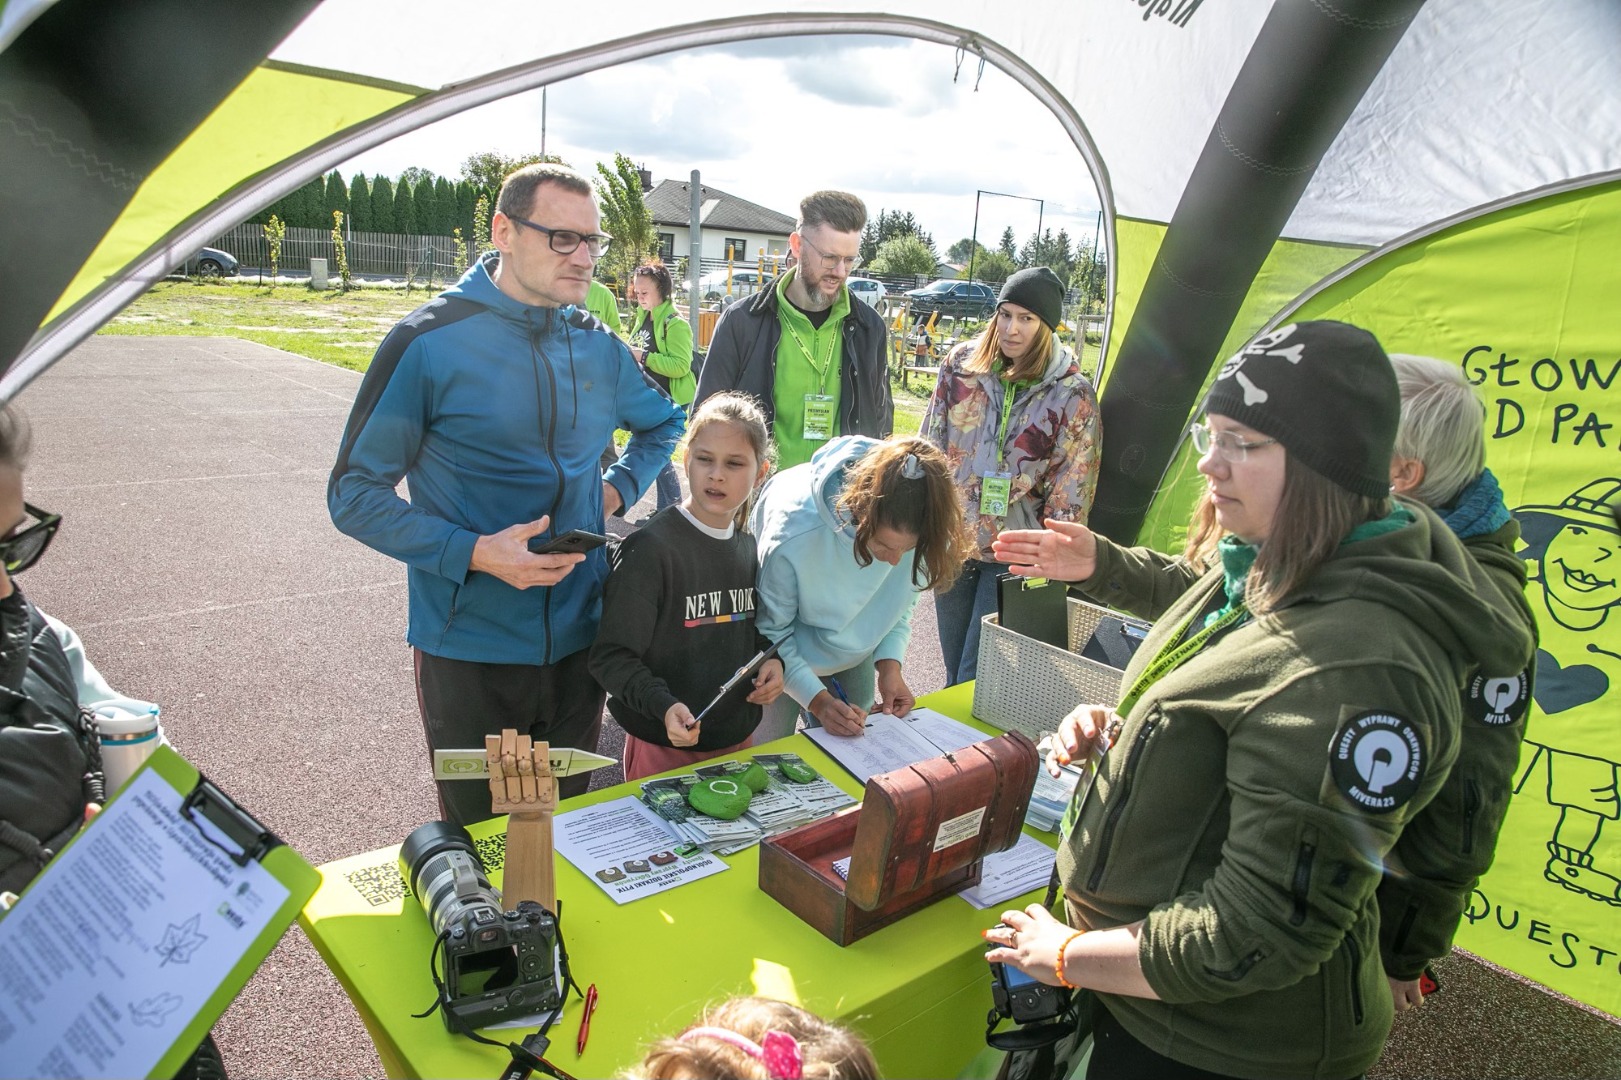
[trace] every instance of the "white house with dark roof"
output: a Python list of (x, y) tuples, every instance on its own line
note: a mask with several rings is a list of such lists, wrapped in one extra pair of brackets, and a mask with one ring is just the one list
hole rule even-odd
[[(703, 260), (726, 260), (729, 249), (734, 263), (754, 263), (760, 259), (784, 259), (788, 253), (788, 237), (798, 223), (795, 216), (778, 212), (704, 184), (701, 188), (700, 222)], [(689, 228), (691, 213), (690, 182), (667, 178), (643, 195), (656, 229), (660, 258), (669, 265), (690, 253)]]

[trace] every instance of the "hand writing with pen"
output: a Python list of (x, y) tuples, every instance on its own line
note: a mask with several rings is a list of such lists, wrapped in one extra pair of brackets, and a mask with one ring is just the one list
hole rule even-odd
[(864, 710), (852, 703), (836, 678), (829, 678), (830, 687), (818, 693), (809, 704), (809, 710), (824, 727), (835, 735), (858, 736), (864, 734), (867, 715), (873, 711), (903, 717), (912, 710), (916, 699), (902, 677), (899, 661), (887, 659), (876, 663), (878, 703)]

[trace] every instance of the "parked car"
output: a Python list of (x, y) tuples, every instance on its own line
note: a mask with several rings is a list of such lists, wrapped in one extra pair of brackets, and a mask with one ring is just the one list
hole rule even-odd
[(984, 283), (945, 279), (939, 279), (919, 289), (910, 290), (905, 293), (910, 309), (915, 314), (926, 314), (938, 311), (945, 315), (983, 319), (989, 317), (996, 307), (997, 292)]
[(206, 278), (218, 278), (236, 274), (239, 263), (235, 257), (224, 251), (209, 247), (204, 247), (184, 261), (175, 272), (186, 276), (196, 276)]
[(772, 284), (775, 280), (773, 275), (762, 273), (754, 268), (735, 268), (731, 271), (729, 292), (727, 271), (723, 269), (705, 274), (699, 280), (699, 295), (704, 302), (717, 302), (729, 296), (733, 298), (751, 295)]
[(874, 279), (859, 277), (850, 277), (846, 283), (852, 295), (859, 299), (876, 308), (887, 295), (887, 289), (883, 283)]

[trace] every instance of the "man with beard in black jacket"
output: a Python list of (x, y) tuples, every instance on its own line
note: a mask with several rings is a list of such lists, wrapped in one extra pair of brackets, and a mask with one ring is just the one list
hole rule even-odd
[(853, 300), (845, 282), (862, 261), (858, 253), (867, 214), (862, 200), (847, 192), (819, 191), (802, 200), (798, 225), (788, 242), (796, 265), (771, 287), (727, 310), (718, 322), (703, 365), (693, 409), (713, 394), (730, 389), (755, 397), (764, 409), (778, 453), (778, 470), (805, 463), (827, 441), (842, 434), (887, 438), (894, 424), (887, 361), (888, 329), (870, 305)]

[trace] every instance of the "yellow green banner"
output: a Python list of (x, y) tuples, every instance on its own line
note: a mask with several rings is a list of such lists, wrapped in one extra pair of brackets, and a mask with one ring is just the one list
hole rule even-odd
[(1389, 253), (1315, 296), (1288, 319), (1338, 318), (1374, 330), (1388, 351), (1432, 355), (1460, 364), (1487, 403), (1487, 458), (1521, 527), (1531, 600), (1541, 635), (1528, 731), (1495, 864), (1473, 895), (1456, 944), (1613, 1015), (1621, 1015), (1621, 576), (1621, 532), (1610, 509), (1621, 502), (1621, 231), (1621, 184), (1611, 183), (1497, 211)]

